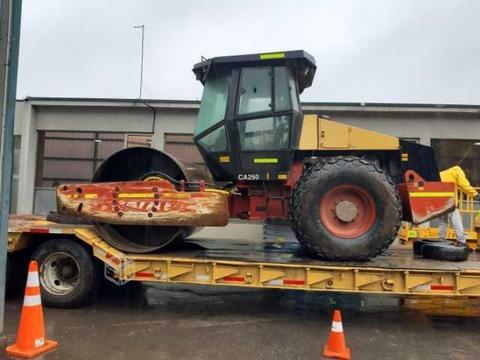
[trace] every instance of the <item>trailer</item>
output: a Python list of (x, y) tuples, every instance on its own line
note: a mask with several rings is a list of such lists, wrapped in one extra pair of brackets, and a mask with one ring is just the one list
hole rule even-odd
[(44, 305), (58, 307), (73, 307), (81, 304), (88, 299), (99, 279), (99, 274), (95, 269), (98, 264), (104, 264), (104, 276), (120, 285), (131, 282), (151, 282), (177, 284), (194, 284), (212, 286), (227, 286), (292, 290), (430, 297), (480, 297), (480, 254), (473, 253), (466, 262), (449, 262), (423, 259), (414, 255), (411, 249), (401, 246), (392, 247), (382, 254), (367, 262), (336, 262), (313, 259), (302, 255), (302, 251), (297, 242), (293, 240), (253, 242), (245, 242), (229, 240), (186, 240), (181, 248), (150, 254), (131, 254), (122, 252), (108, 245), (92, 225), (67, 225), (48, 221), (45, 217), (28, 215), (12, 215), (9, 224), (8, 250), (11, 255), (24, 251), (39, 262), (42, 296)]

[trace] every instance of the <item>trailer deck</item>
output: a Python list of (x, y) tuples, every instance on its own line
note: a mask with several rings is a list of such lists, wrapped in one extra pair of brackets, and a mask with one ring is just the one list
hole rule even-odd
[(402, 247), (393, 247), (382, 254), (367, 262), (334, 262), (306, 257), (302, 252), (297, 242), (291, 241), (261, 242), (244, 242), (233, 240), (190, 239), (185, 241), (183, 247), (150, 254), (126, 254), (110, 246), (103, 240), (92, 226), (84, 225), (66, 225), (50, 222), (41, 217), (15, 217), (11, 219), (9, 233), (9, 250), (14, 251), (28, 246), (40, 239), (34, 235), (74, 237), (91, 246), (94, 256), (106, 264), (110, 276), (121, 281), (143, 281), (265, 288), (293, 289), (311, 291), (326, 291), (421, 296), (480, 297), (480, 254), (472, 253), (466, 262), (450, 262), (424, 259), (413, 254), (413, 250)]

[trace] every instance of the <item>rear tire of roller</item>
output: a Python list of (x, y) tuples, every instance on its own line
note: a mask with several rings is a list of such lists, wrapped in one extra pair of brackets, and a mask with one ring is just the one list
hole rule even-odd
[[(311, 254), (330, 260), (351, 261), (365, 261), (381, 253), (393, 242), (397, 234), (401, 221), (401, 205), (399, 195), (391, 178), (375, 164), (367, 160), (351, 156), (333, 157), (312, 165), (305, 171), (294, 190), (290, 211), (290, 218), (293, 230), (302, 246)], [(352, 219), (340, 219), (335, 207), (342, 202), (354, 209)]]

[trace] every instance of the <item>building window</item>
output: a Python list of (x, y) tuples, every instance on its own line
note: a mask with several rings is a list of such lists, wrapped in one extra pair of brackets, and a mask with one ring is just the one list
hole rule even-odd
[(130, 148), (131, 147), (136, 147), (140, 146), (147, 147), (152, 147), (152, 135), (150, 134), (128, 134), (127, 137), (126, 147)]
[(473, 186), (480, 186), (480, 140), (447, 139), (431, 139), (431, 146), (433, 147), (440, 172), (441, 171), (456, 165), (460, 166), (464, 170), (467, 177)]
[(49, 131), (39, 131), (36, 183), (36, 187), (55, 187), (62, 183), (85, 182), (89, 182), (98, 166), (108, 157), (114, 153), (126, 147), (137, 146), (151, 146), (152, 134), (138, 134), (91, 132), (71, 132)]

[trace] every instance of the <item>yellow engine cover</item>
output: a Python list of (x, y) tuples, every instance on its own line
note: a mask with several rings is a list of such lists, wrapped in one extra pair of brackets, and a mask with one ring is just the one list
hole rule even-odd
[(372, 131), (336, 122), (322, 118), (316, 115), (304, 115), (298, 149), (301, 150), (399, 150), (400, 146), (399, 141), (397, 137), (382, 134)]

